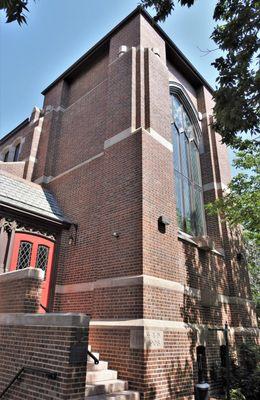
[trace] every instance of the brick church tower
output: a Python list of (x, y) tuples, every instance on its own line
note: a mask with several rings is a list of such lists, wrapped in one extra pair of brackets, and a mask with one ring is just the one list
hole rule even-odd
[(239, 238), (217, 217), (205, 215), (203, 205), (221, 196), (230, 179), (230, 170), (226, 148), (212, 128), (212, 89), (171, 40), (142, 8), (137, 8), (90, 50), (43, 91), (44, 101), (42, 110), (34, 108), (32, 115), (0, 140), (0, 238), (1, 242), (0, 273), (30, 266), (42, 268), (46, 275), (42, 302), (47, 311), (80, 312), (90, 315), (90, 344), (123, 380), (128, 380), (130, 389), (139, 391), (143, 399), (174, 399), (191, 398), (198, 378), (198, 355), (203, 359), (205, 379), (210, 383), (212, 391), (219, 387), (219, 371), (225, 349), (223, 333), (208, 328), (224, 327), (226, 320), (230, 328), (229, 335), (232, 347), (246, 339), (256, 340), (258, 333), (255, 311), (251, 296), (247, 270), (240, 256)]

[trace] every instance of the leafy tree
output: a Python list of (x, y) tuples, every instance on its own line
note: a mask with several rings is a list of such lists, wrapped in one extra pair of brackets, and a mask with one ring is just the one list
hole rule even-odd
[(26, 18), (24, 14), (24, 12), (29, 11), (27, 7), (28, 1), (29, 0), (0, 0), (0, 10), (4, 10), (6, 14), (6, 22), (9, 23), (15, 21), (17, 21), (19, 25), (22, 25), (22, 23), (26, 23)]
[[(213, 17), (216, 23), (211, 37), (223, 54), (222, 56), (217, 58), (213, 63), (218, 72), (217, 87), (213, 95), (215, 102), (214, 112), (215, 128), (221, 135), (223, 142), (238, 150), (234, 164), (241, 171), (232, 180), (224, 196), (212, 204), (207, 205), (206, 209), (211, 214), (219, 213), (232, 226), (243, 225), (245, 246), (247, 250), (247, 259), (251, 280), (254, 299), (260, 312), (260, 262), (259, 258), (260, 238), (260, 159), (259, 144), (260, 122), (260, 73), (257, 62), (259, 58), (259, 43), (258, 34), (260, 26), (260, 0), (216, 0), (216, 4)], [(141, 4), (145, 7), (154, 7), (156, 12), (155, 21), (164, 21), (172, 12), (176, 4), (191, 7), (196, 0), (141, 0)]]
[(232, 400), (242, 400), (243, 398), (247, 400), (258, 400), (260, 395), (260, 347), (255, 344), (246, 342), (242, 344), (239, 348), (239, 358), (237, 361), (234, 357), (232, 361), (231, 378), (231, 382), (232, 386), (231, 397)]
[[(246, 133), (252, 136), (251, 141), (256, 141), (256, 137), (260, 132), (260, 73), (257, 64), (259, 57), (259, 43), (258, 34), (260, 26), (260, 0), (217, 0), (213, 17), (217, 25), (210, 36), (217, 45), (219, 49), (223, 51), (223, 55), (215, 60), (213, 63), (218, 72), (217, 82), (218, 86), (213, 95), (216, 104), (214, 109), (215, 123), (215, 128), (222, 136), (223, 142), (237, 148), (246, 148), (250, 140), (244, 140), (241, 134)], [(141, 0), (141, 4), (145, 7), (154, 7), (156, 11), (155, 21), (164, 21), (169, 14), (173, 11), (177, 2), (181, 5), (191, 7), (195, 2), (195, 0)]]
[(223, 197), (219, 198), (213, 203), (207, 205), (206, 207), (208, 214), (215, 214), (220, 213), (222, 219), (227, 220), (231, 227), (238, 226), (242, 226), (243, 232), (244, 243), (247, 255), (247, 263), (250, 274), (253, 297), (256, 303), (259, 316), (260, 314), (260, 224), (260, 153), (257, 144), (253, 142), (248, 145), (247, 149), (241, 150), (237, 152), (234, 162), (235, 167), (239, 169), (239, 173), (232, 179)]
[(234, 165), (239, 171), (237, 175), (230, 182), (224, 196), (218, 199), (212, 204), (208, 205), (207, 208), (210, 213), (220, 212), (223, 218), (229, 221), (230, 226), (242, 225), (246, 236), (249, 240), (253, 240), (260, 246), (260, 153), (257, 144), (251, 143), (245, 150), (241, 150), (236, 153), (236, 157), (234, 161)]

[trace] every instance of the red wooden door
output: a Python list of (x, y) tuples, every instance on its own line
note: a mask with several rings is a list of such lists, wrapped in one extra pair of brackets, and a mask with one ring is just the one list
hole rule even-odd
[[(12, 255), (10, 267), (10, 271), (29, 267), (42, 269), (44, 272), (44, 280), (42, 286), (41, 304), (45, 307), (48, 307), (49, 300), (50, 294), (50, 286), (52, 267), (53, 262), (54, 244), (52, 241), (36, 235), (25, 233), (16, 233), (15, 235)], [(38, 312), (43, 312), (42, 306)]]

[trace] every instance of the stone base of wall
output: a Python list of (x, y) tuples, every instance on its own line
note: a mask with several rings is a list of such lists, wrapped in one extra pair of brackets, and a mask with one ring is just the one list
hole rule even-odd
[[(5, 395), (5, 400), (41, 400), (52, 400), (56, 399), (63, 400), (85, 400), (86, 363), (88, 340), (88, 326), (89, 320), (87, 316), (82, 314), (0, 314), (0, 395), (8, 384), (22, 367), (27, 367), (47, 370), (57, 374), (57, 379), (51, 379), (39, 372), (24, 372), (20, 380), (15, 382)], [(77, 346), (81, 348), (81, 357), (73, 361), (73, 351)]]
[[(143, 400), (194, 399), (194, 387), (198, 380), (198, 374), (196, 350), (198, 346), (205, 346), (207, 365), (207, 380), (210, 385), (212, 394), (222, 391), (220, 346), (225, 344), (223, 332), (209, 331), (207, 327), (194, 327), (178, 328), (147, 327), (126, 326), (116, 327), (117, 323), (113, 326), (106, 327), (106, 322), (100, 322), (97, 326), (93, 320), (90, 327), (90, 342), (93, 351), (98, 351), (102, 359), (109, 361), (110, 368), (118, 370), (119, 378), (128, 380), (130, 389), (139, 391)], [(245, 329), (231, 328), (229, 335), (231, 347), (235, 351), (244, 340), (259, 341), (259, 330), (252, 328)]]

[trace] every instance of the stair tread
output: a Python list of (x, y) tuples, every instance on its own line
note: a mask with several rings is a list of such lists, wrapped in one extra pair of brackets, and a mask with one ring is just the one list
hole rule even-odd
[(87, 396), (91, 396), (105, 394), (110, 394), (110, 393), (123, 391), (128, 389), (128, 382), (124, 380), (116, 379), (112, 379), (108, 380), (102, 381), (91, 383), (86, 384), (86, 394)]
[(97, 383), (100, 381), (105, 381), (113, 379), (117, 379), (118, 372), (116, 370), (108, 369), (100, 369), (102, 370), (87, 371), (86, 378), (86, 382), (91, 384), (93, 383)]
[(116, 379), (109, 379), (111, 380), (106, 380), (95, 382), (97, 383), (86, 384), (86, 386), (93, 386), (100, 385), (109, 384), (118, 383), (122, 383), (122, 384), (127, 382), (126, 380)]
[(127, 390), (122, 391), (118, 392), (103, 394), (91, 396), (86, 396), (85, 399), (92, 400), (104, 400), (108, 399), (112, 400), (114, 398), (116, 399), (121, 397), (124, 396), (126, 400), (129, 396), (133, 397), (134, 396), (136, 400), (140, 399), (139, 398), (139, 392), (135, 391)]
[(99, 361), (99, 364), (96, 364), (90, 361), (88, 361), (87, 364), (87, 372), (90, 372), (102, 370), (107, 370), (108, 368), (108, 362), (106, 361)]

